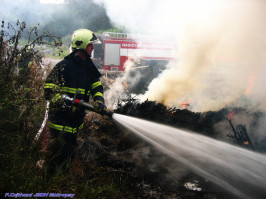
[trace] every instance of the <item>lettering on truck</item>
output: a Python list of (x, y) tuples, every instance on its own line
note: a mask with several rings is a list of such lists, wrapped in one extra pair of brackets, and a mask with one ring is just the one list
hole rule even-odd
[(136, 48), (137, 47), (136, 43), (122, 43), (121, 46), (123, 48), (127, 47), (128, 48)]

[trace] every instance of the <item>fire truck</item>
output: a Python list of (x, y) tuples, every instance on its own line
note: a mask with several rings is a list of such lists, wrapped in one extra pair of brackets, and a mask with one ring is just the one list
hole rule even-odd
[(135, 63), (133, 65), (128, 71), (127, 78), (123, 83), (128, 91), (135, 94), (139, 94), (145, 92), (149, 84), (161, 71), (165, 69), (169, 61), (173, 60), (172, 52), (173, 48), (172, 44), (166, 42), (151, 35), (121, 33), (105, 32), (98, 36), (101, 41), (101, 44), (94, 44), (95, 49), (92, 55), (97, 67), (101, 72), (107, 76), (107, 74), (112, 74), (112, 77), (118, 76), (125, 71), (125, 64), (128, 59)]
[(125, 71), (125, 62), (130, 59), (136, 61), (136, 67), (141, 66), (152, 67), (154, 71), (159, 70), (156, 68), (164, 68), (169, 61), (174, 59), (171, 55), (173, 47), (171, 44), (148, 35), (134, 34), (123, 33), (103, 32), (99, 37), (102, 43), (100, 44), (95, 44), (94, 54), (93, 56), (104, 70), (111, 71)]

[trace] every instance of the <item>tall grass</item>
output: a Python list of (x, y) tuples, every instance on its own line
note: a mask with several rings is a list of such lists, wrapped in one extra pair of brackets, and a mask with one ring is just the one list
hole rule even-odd
[(33, 148), (30, 148), (33, 140), (42, 122), (44, 115), (46, 104), (43, 95), (43, 87), (45, 79), (44, 70), (41, 64), (41, 60), (43, 56), (40, 51), (36, 50), (36, 46), (48, 45), (57, 46), (61, 44), (60, 39), (47, 32), (41, 35), (38, 34), (38, 26), (28, 29), (28, 42), (19, 43), (20, 39), (27, 29), (25, 23), (19, 21), (14, 25), (2, 21), (0, 39), (0, 139), (0, 197), (4, 197), (5, 193), (44, 193), (48, 192), (59, 193), (72, 193), (78, 198), (117, 198), (121, 197), (121, 192), (118, 185), (114, 179), (113, 175), (109, 174), (107, 170), (93, 166), (91, 171), (87, 173), (85, 177), (81, 179), (73, 179), (69, 173), (63, 173), (59, 168), (55, 175), (51, 176), (36, 168), (36, 162), (39, 158), (39, 151), (40, 149), (38, 145)]

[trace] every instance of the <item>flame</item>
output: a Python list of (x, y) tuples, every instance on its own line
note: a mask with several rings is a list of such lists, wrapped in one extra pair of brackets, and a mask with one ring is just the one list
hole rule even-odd
[(182, 102), (181, 105), (182, 106), (181, 109), (185, 109), (189, 106), (191, 105), (187, 102)]
[(232, 118), (236, 113), (237, 112), (233, 111), (227, 115), (227, 119), (230, 121)]

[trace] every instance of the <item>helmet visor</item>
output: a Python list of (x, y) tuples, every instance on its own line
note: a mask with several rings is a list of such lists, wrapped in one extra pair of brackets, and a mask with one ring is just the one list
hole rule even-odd
[(93, 32), (93, 36), (91, 40), (90, 41), (95, 44), (101, 44), (101, 42), (95, 34)]

